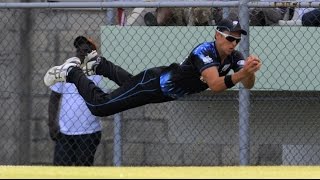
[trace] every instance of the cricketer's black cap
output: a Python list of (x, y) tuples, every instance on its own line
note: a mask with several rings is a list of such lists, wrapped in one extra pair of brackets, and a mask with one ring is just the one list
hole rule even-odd
[(217, 23), (217, 30), (220, 31), (225, 31), (234, 32), (239, 31), (241, 34), (246, 35), (247, 35), (247, 31), (243, 30), (240, 25), (239, 21), (232, 21), (228, 19), (223, 19)]

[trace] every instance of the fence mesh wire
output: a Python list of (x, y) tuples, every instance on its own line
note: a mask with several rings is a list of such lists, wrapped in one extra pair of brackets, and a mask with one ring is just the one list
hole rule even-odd
[[(214, 41), (214, 24), (222, 17), (222, 8), (195, 8), (173, 9), (174, 15), (165, 16), (171, 13), (168, 9), (145, 8), (140, 13), (138, 9), (125, 9), (127, 20), (126, 26), (118, 26), (117, 15), (111, 23), (107, 13), (116, 12), (120, 9), (70, 9), (66, 8), (54, 9), (8, 9), (0, 9), (1, 20), (0, 48), (1, 97), (0, 164), (7, 165), (51, 165), (54, 157), (55, 142), (50, 139), (48, 124), (48, 107), (51, 90), (43, 84), (43, 76), (50, 67), (61, 64), (67, 59), (75, 55), (74, 40), (79, 35), (90, 37), (98, 44), (98, 51), (111, 61), (135, 74), (146, 68), (163, 65), (168, 65), (172, 62), (181, 62), (196, 45), (204, 41)], [(258, 19), (260, 24), (250, 24), (250, 53), (258, 55), (263, 61), (262, 69), (257, 75), (256, 85), (249, 93), (249, 125), (249, 137), (248, 141), (249, 165), (320, 165), (319, 126), (319, 78), (320, 36), (318, 27), (308, 27), (300, 25), (289, 25), (296, 10), (292, 9), (289, 20), (273, 24), (267, 24), (267, 19)], [(208, 91), (172, 102), (147, 105), (120, 113), (120, 121), (115, 121), (113, 116), (102, 118), (102, 137), (95, 156), (94, 165), (113, 165), (160, 166), (207, 165), (211, 166), (238, 165), (242, 158), (240, 145), (243, 138), (239, 133), (243, 127), (239, 122), (239, 118), (246, 115), (239, 113), (242, 101), (239, 102), (239, 85), (233, 89), (219, 94), (214, 94)], [(106, 78), (100, 83), (110, 91), (117, 87)], [(164, 13), (165, 17), (175, 17), (164, 22), (156, 19), (160, 10), (169, 12)], [(71, 113), (73, 104), (69, 104), (59, 113)], [(80, 147), (83, 151), (91, 147)], [(73, 150), (70, 155), (77, 154)], [(72, 116), (78, 113), (73, 112)]]

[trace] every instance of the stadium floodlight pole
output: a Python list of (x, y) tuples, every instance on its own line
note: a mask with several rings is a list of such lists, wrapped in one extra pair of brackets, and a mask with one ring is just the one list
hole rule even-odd
[[(244, 88), (243, 84), (241, 83), (240, 82), (239, 95), (239, 161), (240, 165), (249, 165), (250, 159), (250, 130), (249, 117), (250, 95), (249, 90)], [(239, 3), (239, 19), (240, 23), (243, 27), (242, 28), (248, 32), (248, 35), (244, 37), (242, 41), (240, 42), (239, 47), (240, 53), (241, 51), (246, 59), (249, 55), (249, 33), (250, 35), (249, 28), (249, 8), (248, 6), (249, 0), (240, 0)]]

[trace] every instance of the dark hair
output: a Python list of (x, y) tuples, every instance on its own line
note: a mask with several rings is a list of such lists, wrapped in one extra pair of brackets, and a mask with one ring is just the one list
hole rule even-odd
[(91, 48), (91, 49), (95, 50), (97, 49), (95, 44), (92, 40), (87, 38), (83, 36), (79, 36), (74, 40), (74, 44), (73, 42), (75, 48), (79, 48), (82, 44), (86, 44), (90, 46)]

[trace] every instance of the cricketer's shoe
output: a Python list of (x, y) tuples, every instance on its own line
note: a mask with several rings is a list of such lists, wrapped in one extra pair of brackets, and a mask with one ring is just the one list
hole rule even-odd
[(44, 82), (46, 86), (51, 86), (58, 82), (66, 82), (66, 78), (67, 74), (69, 68), (74, 67), (79, 67), (81, 63), (80, 59), (76, 57), (72, 57), (72, 58), (67, 59), (65, 63), (59, 66), (55, 66), (49, 69), (46, 73), (44, 77)]
[(98, 51), (94, 50), (90, 53), (88, 53), (85, 59), (85, 63), (83, 65), (82, 69), (85, 74), (89, 76), (91, 75), (95, 75), (96, 74), (95, 71), (96, 66), (100, 63), (100, 61), (101, 57), (99, 57), (97, 52)]

